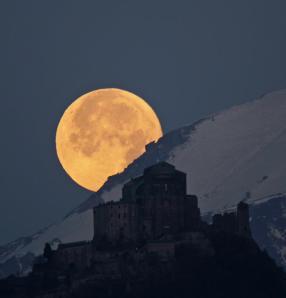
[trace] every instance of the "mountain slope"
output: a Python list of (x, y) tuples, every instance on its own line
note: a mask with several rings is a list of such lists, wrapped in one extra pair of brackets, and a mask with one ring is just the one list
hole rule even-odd
[[(201, 120), (194, 124), (179, 129), (165, 135), (155, 144), (150, 144), (146, 149), (146, 153), (136, 160), (122, 173), (111, 177), (99, 192), (94, 194), (59, 223), (50, 227), (31, 237), (18, 240), (0, 248), (0, 263), (5, 264), (12, 261), (23, 271), (27, 270), (20, 258), (29, 254), (40, 254), (45, 242), (49, 241), (53, 243), (92, 239), (92, 218), (89, 209), (102, 201), (117, 200), (121, 197), (121, 186), (130, 179), (142, 174), (144, 168), (160, 161), (167, 161), (188, 174), (188, 192), (198, 194), (200, 207), (203, 213), (211, 213), (231, 208), (242, 199), (246, 199), (251, 203), (255, 204), (254, 209), (260, 204), (274, 204), (276, 197), (286, 193), (286, 165), (285, 161), (286, 143), (286, 91), (279, 91), (265, 96), (252, 102), (235, 107)], [(14, 265), (7, 268), (0, 264), (0, 274), (2, 269), (3, 275), (16, 270)], [(281, 246), (286, 246), (285, 239), (279, 242), (279, 254), (283, 250)], [(264, 227), (263, 231), (259, 230), (260, 234), (269, 234)], [(283, 263), (283, 257), (278, 259)], [(253, 217), (253, 223), (257, 220)], [(266, 221), (265, 226), (269, 227)], [(259, 238), (259, 234), (254, 236)]]
[[(235, 107), (207, 118), (193, 125), (182, 128), (172, 133), (178, 138), (174, 143), (174, 137), (168, 134), (163, 138), (127, 169), (123, 174), (112, 177), (95, 197), (100, 197), (105, 200), (116, 199), (120, 198), (120, 188), (118, 184), (126, 181), (130, 178), (142, 173), (143, 167), (161, 160), (165, 160), (173, 164), (179, 169), (188, 173), (188, 191), (197, 194), (200, 198), (200, 206), (203, 212), (218, 210), (229, 207), (245, 197), (249, 197), (253, 200), (268, 196), (278, 192), (285, 192), (286, 163), (281, 162), (286, 148), (286, 93), (282, 91), (270, 94), (256, 101)], [(171, 143), (171, 149), (165, 147)]]

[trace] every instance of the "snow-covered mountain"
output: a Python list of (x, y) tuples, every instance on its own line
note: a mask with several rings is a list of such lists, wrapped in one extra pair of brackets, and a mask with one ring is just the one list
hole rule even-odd
[(245, 199), (252, 204), (251, 208), (253, 233), (260, 245), (266, 248), (273, 257), (282, 265), (286, 267), (286, 236), (284, 232), (286, 225), (286, 203), (284, 203), (286, 196), (286, 165), (285, 160), (286, 146), (286, 91), (279, 91), (262, 97), (252, 102), (231, 108), (169, 133), (164, 136), (156, 143), (148, 145), (144, 154), (135, 161), (122, 173), (111, 177), (99, 192), (93, 194), (89, 199), (74, 210), (60, 222), (40, 231), (33, 236), (19, 239), (4, 246), (0, 247), (0, 276), (18, 271), (25, 272), (28, 268), (34, 255), (40, 254), (46, 241), (55, 245), (60, 242), (67, 242), (92, 239), (92, 213), (90, 209), (100, 202), (120, 199), (122, 185), (130, 179), (142, 174), (145, 168), (159, 161), (167, 161), (173, 164), (180, 170), (188, 173), (188, 193), (198, 194), (201, 211), (206, 214), (217, 212), (231, 208), (241, 200)]

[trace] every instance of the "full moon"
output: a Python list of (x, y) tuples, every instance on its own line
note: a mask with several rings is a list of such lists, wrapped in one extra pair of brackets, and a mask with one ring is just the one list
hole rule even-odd
[(132, 162), (144, 152), (146, 144), (158, 140), (162, 135), (162, 129), (158, 118), (152, 108), (141, 98), (132, 93), (123, 90), (112, 88), (96, 90), (83, 95), (74, 101), (65, 111), (58, 125), (56, 133), (56, 149), (59, 160), (63, 168), (72, 179), (81, 186), (92, 191), (97, 191), (106, 181), (108, 177), (121, 172)]

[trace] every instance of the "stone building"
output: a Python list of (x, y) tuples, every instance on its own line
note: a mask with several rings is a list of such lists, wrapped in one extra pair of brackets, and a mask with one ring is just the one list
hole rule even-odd
[(186, 174), (175, 169), (175, 167), (165, 162), (161, 162), (153, 166), (146, 168), (143, 175), (132, 180), (124, 185), (121, 200), (117, 202), (111, 202), (98, 206), (94, 208), (94, 237), (95, 241), (99, 241), (106, 240), (113, 243), (118, 243), (118, 241), (129, 242), (134, 242), (142, 240), (149, 240), (156, 239), (165, 234), (174, 234), (186, 231), (197, 230), (201, 224), (200, 211), (198, 207), (198, 202), (197, 197), (186, 193)]
[(142, 251), (159, 254), (164, 258), (174, 256), (176, 247), (191, 243), (203, 254), (209, 255), (213, 253), (207, 237), (211, 232), (225, 232), (251, 238), (248, 204), (239, 202), (236, 212), (213, 215), (212, 226), (202, 221), (197, 197), (193, 195), (188, 195), (186, 189), (186, 174), (175, 169), (175, 167), (165, 162), (161, 162), (145, 169), (142, 176), (132, 179), (123, 186), (121, 199), (116, 202), (108, 202), (93, 208), (94, 222), (94, 240), (89, 242), (79, 242), (60, 244), (53, 254), (53, 263), (60, 269), (73, 267), (81, 271), (95, 264), (99, 274), (117, 274), (120, 254), (127, 251), (135, 253)]
[(59, 244), (56, 253), (54, 253), (52, 260), (56, 267), (60, 269), (64, 269), (69, 266), (73, 266), (77, 270), (81, 271), (89, 267), (92, 261), (92, 243), (87, 241), (80, 241), (78, 242), (74, 242)]
[(235, 212), (231, 212), (222, 214), (217, 214), (213, 216), (213, 225), (212, 225), (215, 230), (235, 234), (237, 234), (241, 236), (251, 238), (251, 233), (249, 219), (249, 205), (243, 202), (241, 202), (237, 205), (237, 209)]
[(136, 204), (132, 203), (124, 202), (109, 202), (94, 208), (94, 241), (96, 242), (109, 241), (116, 242), (120, 241), (124, 239), (125, 241), (132, 240), (136, 239), (137, 215), (137, 211)]

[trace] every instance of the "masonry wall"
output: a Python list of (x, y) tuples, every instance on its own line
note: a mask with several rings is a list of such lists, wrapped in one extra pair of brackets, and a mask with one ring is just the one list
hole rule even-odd
[(195, 230), (199, 227), (201, 220), (198, 206), (197, 197), (186, 194), (186, 174), (175, 169), (172, 165), (165, 163), (160, 163), (145, 170), (144, 175), (131, 180), (123, 186), (122, 199), (118, 202), (112, 202), (99, 206), (94, 209), (94, 232), (95, 238), (99, 239), (104, 237), (110, 241), (115, 242), (123, 238), (133, 240), (156, 239), (164, 234), (169, 233), (173, 234), (188, 230)]
[[(144, 172), (144, 182), (137, 188), (136, 192), (130, 190), (130, 193), (135, 193), (135, 199), (139, 206), (139, 211), (141, 230), (141, 235), (149, 239), (155, 239), (166, 233), (176, 233), (182, 231), (184, 228), (184, 200), (186, 193), (186, 174), (176, 170), (173, 166), (162, 164), (146, 169)], [(131, 189), (132, 184), (128, 185)]]
[(53, 263), (57, 264), (57, 267), (61, 269), (67, 269), (71, 266), (76, 270), (80, 271), (84, 270), (91, 265), (92, 261), (93, 254), (92, 249), (92, 243), (88, 242), (80, 243), (81, 242), (73, 244), (68, 244), (60, 245), (52, 257)]
[(137, 215), (137, 210), (136, 205), (132, 203), (118, 202), (111, 202), (94, 208), (94, 236), (95, 240), (101, 241), (103, 238), (108, 241), (113, 242), (122, 240), (127, 241), (136, 239), (137, 223), (138, 218)]

